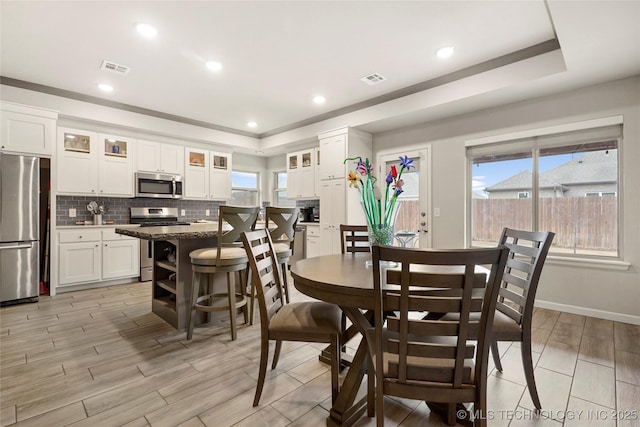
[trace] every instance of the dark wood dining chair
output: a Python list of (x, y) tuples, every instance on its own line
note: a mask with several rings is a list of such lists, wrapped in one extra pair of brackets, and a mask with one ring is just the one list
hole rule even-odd
[(320, 301), (309, 301), (288, 303), (285, 298), (281, 278), (282, 273), (270, 235), (266, 229), (243, 233), (242, 238), (252, 274), (253, 286), (256, 288), (260, 314), (261, 332), (261, 347), (258, 382), (252, 406), (258, 406), (265, 380), (270, 340), (276, 340), (272, 369), (276, 368), (281, 348), (282, 341), (293, 341), (330, 343), (331, 361), (331, 387), (332, 401), (334, 403), (339, 391), (340, 341), (340, 321), (341, 311), (338, 306)]
[[(209, 313), (220, 311), (229, 311), (232, 341), (236, 339), (236, 316), (238, 309), (243, 309), (245, 324), (249, 319), (246, 295), (246, 287), (242, 280), (247, 274), (248, 262), (246, 254), (242, 246), (241, 233), (254, 229), (259, 211), (259, 207), (241, 207), (221, 205), (219, 209), (217, 247), (197, 249), (189, 253), (191, 263), (193, 278), (191, 307), (187, 335), (189, 341), (192, 337), (197, 311)], [(225, 294), (214, 291), (214, 281), (215, 273), (226, 272), (227, 290)], [(236, 273), (239, 277), (240, 286), (236, 287), (235, 278)], [(221, 303), (221, 299), (225, 299), (227, 303)]]
[[(277, 258), (281, 265), (283, 275), (282, 279), (286, 302), (290, 302), (287, 273), (289, 265), (289, 260), (293, 253), (293, 248), (295, 235), (295, 231), (299, 214), (299, 208), (295, 207), (273, 207), (269, 206), (265, 208), (266, 225), (265, 226), (270, 232), (270, 236), (273, 243)], [(251, 317), (253, 320), (253, 306), (251, 312)]]
[(531, 332), (535, 297), (541, 272), (549, 250), (555, 235), (553, 232), (533, 232), (504, 228), (499, 243), (509, 248), (510, 252), (498, 297), (497, 310), (494, 320), (491, 351), (496, 368), (502, 373), (502, 369), (497, 341), (508, 341), (521, 342), (521, 353), (526, 381), (533, 403), (539, 411), (541, 406), (535, 382), (534, 370), (531, 351)]
[(342, 254), (360, 252), (370, 252), (370, 247), (368, 231), (368, 227), (365, 225), (350, 225), (340, 224), (341, 250)]
[[(448, 250), (425, 250), (374, 245), (372, 249), (375, 310), (375, 326), (366, 331), (366, 337), (375, 372), (376, 402), (376, 423), (378, 427), (384, 427), (384, 395), (427, 401), (432, 408), (439, 404), (446, 406), (448, 425), (456, 425), (458, 404), (472, 402), (476, 426), (486, 426), (487, 416), (486, 398), (487, 366), (491, 332), (498, 293), (509, 251), (506, 247)], [(452, 321), (421, 319), (423, 311), (458, 314), (458, 319)], [(394, 262), (398, 268), (389, 269), (381, 267), (381, 262)]]

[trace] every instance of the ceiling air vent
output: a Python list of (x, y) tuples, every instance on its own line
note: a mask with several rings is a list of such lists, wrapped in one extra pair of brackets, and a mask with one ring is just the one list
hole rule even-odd
[(386, 80), (386, 78), (381, 75), (377, 73), (373, 73), (360, 78), (360, 80), (369, 85), (374, 85)]
[(112, 72), (123, 75), (127, 75), (130, 70), (130, 68), (123, 65), (118, 64), (111, 61), (104, 60), (101, 65), (100, 69), (103, 70)]

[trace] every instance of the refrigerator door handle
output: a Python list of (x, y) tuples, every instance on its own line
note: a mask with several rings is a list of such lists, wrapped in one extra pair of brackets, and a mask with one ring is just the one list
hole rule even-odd
[(8, 244), (1, 244), (0, 242), (0, 250), (9, 249), (28, 249), (32, 247), (32, 243), (26, 243), (12, 244), (14, 243)]

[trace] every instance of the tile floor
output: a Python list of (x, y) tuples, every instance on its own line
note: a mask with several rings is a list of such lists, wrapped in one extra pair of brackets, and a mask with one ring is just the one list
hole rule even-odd
[[(149, 282), (61, 294), (55, 297), (43, 297), (36, 303), (0, 308), (0, 425), (35, 426), (252, 426), (324, 426), (330, 404), (330, 379), (328, 367), (317, 360), (321, 344), (285, 343), (277, 370), (270, 371), (259, 407), (252, 406), (259, 354), (259, 325), (240, 327), (237, 341), (231, 341), (225, 322), (196, 330), (191, 341), (150, 312), (151, 290)], [(537, 383), (543, 407), (542, 417), (532, 418), (533, 409), (522, 371), (518, 344), (501, 345), (504, 373), (491, 370), (488, 388), (489, 426), (589, 426), (618, 427), (640, 426), (640, 326), (539, 309), (535, 313), (534, 345)], [(445, 426), (442, 420), (421, 402), (387, 398), (385, 425), (406, 427)], [(355, 426), (374, 426), (376, 419), (363, 416)], [(293, 290), (294, 298), (304, 298)]]

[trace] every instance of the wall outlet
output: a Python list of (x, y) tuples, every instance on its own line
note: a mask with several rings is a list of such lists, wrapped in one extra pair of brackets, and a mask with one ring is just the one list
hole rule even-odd
[(68, 214), (70, 218), (75, 218), (77, 215), (76, 209), (74, 208), (70, 208)]
[(185, 209), (181, 209), (181, 216), (186, 216), (186, 211)]
[(205, 216), (210, 216), (210, 211), (211, 210), (207, 209), (205, 211)]

